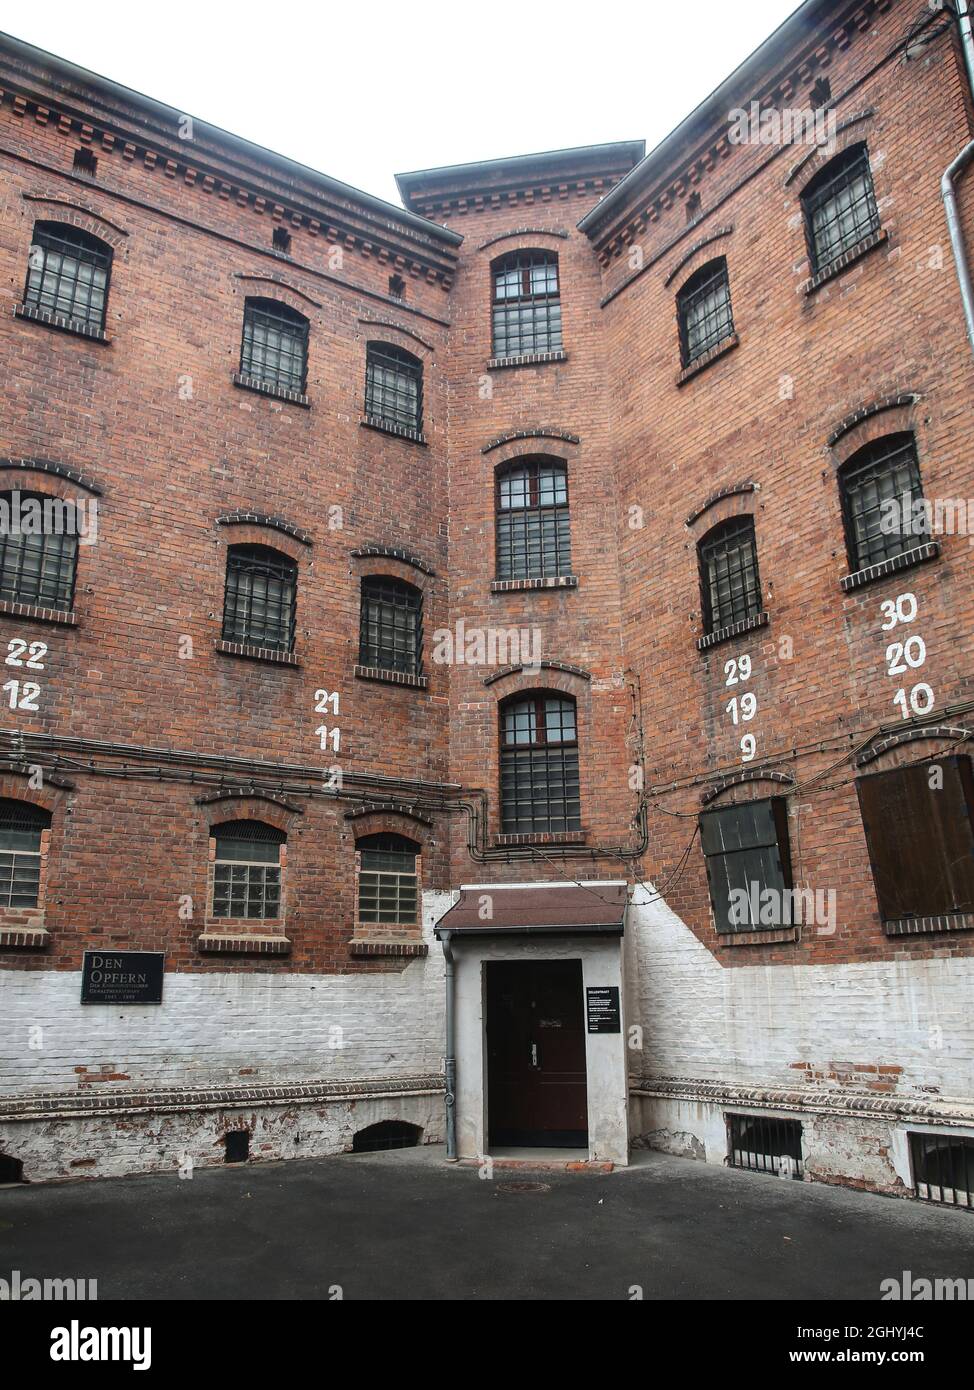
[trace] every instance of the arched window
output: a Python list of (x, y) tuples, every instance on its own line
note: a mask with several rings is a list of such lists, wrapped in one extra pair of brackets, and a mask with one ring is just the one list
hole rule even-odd
[(0, 493), (0, 600), (70, 613), (73, 603), (78, 546), (78, 527), (73, 502), (16, 491)]
[(97, 329), (104, 330), (112, 255), (112, 249), (98, 238), (78, 228), (58, 222), (40, 221), (35, 223), (28, 261), (28, 271), (23, 301), (28, 307)]
[(375, 833), (355, 841), (359, 864), (358, 879), (358, 920), (364, 924), (415, 925), (418, 919), (419, 887), (416, 861), (420, 850), (418, 843), (402, 835), (393, 833)]
[(286, 304), (272, 299), (248, 298), (245, 302), (240, 374), (270, 387), (304, 394), (306, 389), (309, 322), (306, 317)]
[(511, 253), (494, 262), (492, 268), (493, 292), (493, 357), (503, 358), (562, 350), (562, 320), (559, 287), (558, 256), (550, 251), (523, 250)]
[(212, 833), (216, 843), (213, 882), (213, 917), (273, 920), (281, 916), (281, 847), (286, 841), (286, 834), (270, 825), (257, 820), (244, 819), (225, 822), (214, 827)]
[(856, 452), (840, 469), (839, 482), (850, 567), (855, 572), (896, 557), (924, 543), (929, 538), (925, 512), (922, 506), (923, 495), (914, 435), (910, 432), (900, 432), (874, 441)]
[(285, 653), (292, 652), (294, 643), (297, 575), (297, 562), (271, 548), (258, 545), (237, 545), (228, 549), (222, 637), (224, 641)]
[(698, 549), (704, 628), (706, 636), (758, 615), (763, 610), (753, 517), (740, 515), (718, 525), (703, 537)]
[(41, 833), (50, 826), (50, 813), (29, 803), (7, 798), (0, 800), (0, 907), (13, 908), (32, 908), (38, 905), (41, 863)]
[(725, 258), (718, 258), (704, 265), (690, 277), (679, 292), (677, 298), (682, 362), (684, 367), (688, 366), (726, 339), (734, 330), (727, 263)]
[(359, 665), (418, 676), (421, 672), (422, 658), (422, 595), (420, 590), (405, 582), (387, 576), (365, 577), (361, 585), (360, 638)]
[(581, 829), (578, 745), (575, 701), (569, 696), (556, 692), (539, 691), (510, 697), (500, 708), (500, 785), (502, 833), (555, 832)]
[(496, 562), (498, 579), (526, 579), (570, 575), (571, 569), (567, 469), (564, 463), (545, 458), (518, 460), (503, 467), (497, 474), (496, 514)]
[(801, 196), (813, 273), (828, 269), (846, 252), (881, 226), (875, 197), (867, 147), (860, 142), (832, 159), (806, 186)]
[(382, 424), (418, 433), (422, 433), (423, 415), (423, 367), (421, 361), (411, 353), (387, 343), (371, 342), (367, 345), (367, 360), (365, 416)]

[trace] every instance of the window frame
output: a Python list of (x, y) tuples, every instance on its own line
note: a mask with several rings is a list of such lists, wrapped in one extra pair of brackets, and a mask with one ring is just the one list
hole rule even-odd
[[(298, 563), (289, 555), (268, 545), (254, 542), (241, 542), (227, 546), (225, 559), (224, 598), (221, 640), (226, 643), (287, 655), (293, 654), (295, 645), (298, 580)], [(255, 636), (257, 629), (250, 626), (252, 619), (253, 589), (247, 593), (247, 625), (243, 632), (227, 629), (231, 619), (231, 574), (248, 561), (253, 565), (262, 564), (266, 578), (272, 578), (283, 584), (290, 580), (291, 589), (286, 636), (274, 643), (259, 639)], [(267, 637), (268, 630), (266, 620), (263, 629), (263, 638)], [(238, 597), (244, 592), (237, 586), (234, 597)], [(270, 570), (280, 570), (279, 575), (271, 575)], [(283, 621), (278, 630), (284, 632)], [(283, 603), (277, 602), (279, 606), (283, 612)]]
[[(516, 692), (501, 702), (498, 709), (499, 787), (499, 810), (501, 833), (507, 835), (567, 833), (581, 831), (580, 748), (577, 699), (560, 690), (539, 689)], [(507, 739), (507, 714), (521, 706), (533, 708), (534, 736), (529, 742)], [(574, 732), (573, 739), (549, 739), (548, 734), (548, 707), (553, 704), (570, 705)], [(561, 756), (561, 785), (566, 789), (559, 800), (547, 794), (542, 802), (534, 794), (538, 771), (542, 772), (545, 786), (550, 787), (551, 748)], [(517, 811), (526, 802), (516, 795), (512, 801), (510, 790), (519, 791), (518, 764), (517, 753), (544, 753), (544, 758), (531, 756), (528, 760), (527, 782), (531, 789), (530, 806), (530, 826), (522, 823), (526, 818)], [(505, 796), (505, 780), (510, 789)]]
[[(246, 296), (242, 323), (239, 373), (242, 377), (275, 391), (292, 392), (304, 397), (307, 391), (310, 337), (310, 320), (302, 313), (284, 301), (262, 296)], [(277, 355), (278, 369), (269, 373), (266, 361), (268, 346), (266, 338), (261, 345), (265, 358), (264, 366), (258, 366), (254, 359), (254, 329), (257, 319), (265, 320), (264, 329), (272, 320), (296, 330), (290, 337), (300, 345), (300, 379), (290, 372), (285, 380), (280, 371), (282, 352), (281, 341), (272, 351)], [(279, 330), (280, 340), (284, 340), (285, 334)]]
[[(697, 269), (684, 283), (677, 293), (677, 314), (682, 367), (687, 370), (735, 333), (728, 265), (726, 255), (711, 259)], [(709, 334), (701, 346), (691, 346), (689, 312), (695, 302), (702, 302), (716, 284), (721, 284), (725, 292), (716, 319), (717, 324), (725, 325), (717, 335)]]
[[(704, 635), (709, 637), (736, 625), (757, 618), (763, 611), (763, 593), (760, 574), (755, 519), (750, 513), (742, 513), (715, 524), (697, 542), (697, 555)], [(753, 573), (750, 584), (747, 580), (747, 567), (738, 567), (744, 578), (744, 611), (738, 612), (732, 596), (730, 609), (719, 605), (715, 610), (713, 598), (714, 578), (711, 566), (719, 548), (735, 535), (749, 536)]]
[[(28, 849), (14, 844), (0, 845), (0, 912), (34, 912), (40, 907), (42, 898), (44, 861), (44, 833), (50, 830), (52, 817), (49, 811), (32, 803), (12, 797), (2, 797), (0, 801), (0, 843), (9, 835), (37, 835), (37, 848)], [(20, 881), (28, 883), (32, 891), (25, 895), (23, 891), (15, 893), (18, 871), (22, 876), (25, 868), (29, 869), (29, 877)], [(13, 902), (14, 897), (26, 897), (29, 901)], [(15, 823), (19, 815), (21, 824)], [(9, 884), (6, 876), (9, 868)]]
[[(562, 352), (564, 348), (560, 264), (558, 253), (538, 248), (522, 248), (505, 254), (491, 262), (491, 355), (494, 360), (502, 361), (520, 357)], [(546, 287), (540, 291), (532, 288), (532, 271), (542, 267), (554, 268), (554, 289)], [(520, 284), (516, 295), (498, 293), (504, 278), (519, 272)], [(543, 317), (544, 327), (543, 342), (539, 343), (540, 331), (536, 325), (535, 306), (549, 306)], [(506, 310), (515, 310), (514, 332), (507, 320), (498, 318)], [(533, 340), (530, 346), (525, 346), (524, 340), (529, 337)], [(531, 324), (530, 332), (526, 331), (525, 324)], [(512, 350), (512, 342), (519, 345)]]
[[(114, 248), (98, 236), (81, 228), (52, 219), (38, 219), (33, 223), (22, 301), (24, 308), (36, 314), (46, 315), (86, 332), (105, 333), (114, 256)], [(57, 307), (63, 278), (61, 271), (66, 251), (47, 246), (38, 240), (39, 236), (63, 243), (63, 248), (73, 247), (83, 255), (76, 257), (76, 267), (86, 263), (104, 272), (104, 282), (101, 287), (101, 314), (95, 319), (89, 313), (83, 316), (73, 313), (77, 299), (72, 295), (71, 303), (72, 313), (66, 313)], [(62, 264), (58, 272), (53, 308), (43, 304), (43, 283), (50, 253), (61, 255)], [(39, 271), (39, 289), (32, 295), (31, 282), (37, 271), (31, 262), (31, 253), (36, 246), (44, 253), (44, 262)], [(74, 285), (76, 290), (80, 279), (75, 274)]]
[[(813, 176), (801, 191), (800, 198), (808, 253), (813, 276), (823, 274), (832, 269), (846, 253), (870, 236), (881, 230), (882, 224), (877, 202), (871, 162), (867, 143), (860, 140), (838, 153)], [(832, 193), (832, 199), (837, 198), (855, 183), (855, 168), (862, 161), (866, 176), (866, 191), (862, 202), (866, 204), (869, 213), (868, 224), (856, 225), (856, 236), (843, 238), (825, 260), (820, 236), (815, 229), (815, 215), (829, 200), (823, 197), (824, 190), (844, 177), (847, 181)]]
[[(569, 577), (572, 573), (570, 499), (567, 462), (544, 455), (531, 455), (509, 460), (499, 466), (495, 474), (495, 578), (500, 581)], [(514, 532), (518, 519), (522, 519), (523, 541), (521, 553), (527, 558), (531, 555), (530, 541), (532, 517), (537, 519), (539, 565), (532, 567), (529, 561), (518, 567)], [(522, 470), (527, 470), (527, 506), (504, 506), (504, 485)], [(546, 469), (561, 482), (565, 500), (546, 504), (542, 502), (542, 474)], [(550, 517), (554, 536), (552, 545), (545, 544), (545, 520)], [(561, 490), (556, 484), (555, 493)]]
[[(860, 545), (870, 546), (877, 537), (865, 532), (861, 542), (856, 530), (857, 513), (853, 507), (854, 494), (850, 486), (850, 476), (876, 468), (878, 463), (896, 460), (899, 455), (904, 455), (910, 471), (910, 503), (925, 500), (916, 437), (913, 431), (905, 430), (882, 435), (860, 447), (844, 461), (837, 471), (837, 476), (847, 555), (851, 574), (894, 560), (929, 541), (931, 537), (928, 531), (906, 535), (901, 531), (897, 533), (877, 533), (883, 549), (874, 556), (869, 548), (863, 554)], [(896, 489), (891, 498), (901, 504), (905, 489)]]
[[(249, 925), (279, 923), (284, 920), (284, 880), (286, 833), (270, 823), (256, 818), (236, 818), (216, 823), (210, 827), (209, 835), (214, 845), (210, 908), (210, 920), (216, 922), (237, 922)], [(238, 843), (248, 842), (276, 847), (276, 859), (236, 858), (225, 857), (220, 855), (221, 830), (228, 828), (259, 828), (267, 834), (223, 835), (223, 840)], [(277, 910), (273, 915), (248, 912), (251, 902), (251, 876), (258, 871), (260, 876), (259, 902), (263, 910), (267, 905), (269, 884), (274, 884)], [(243, 878), (244, 913), (230, 912), (235, 897), (234, 886)], [(222, 887), (218, 870), (223, 865), (230, 870), (226, 880), (226, 892), (219, 891)], [(225, 898), (227, 910), (221, 912), (220, 907)], [(276, 879), (268, 879), (270, 873), (276, 874)], [(244, 871), (235, 876), (234, 870)]]
[[(366, 377), (364, 407), (366, 419), (386, 428), (403, 431), (412, 436), (421, 436), (423, 431), (424, 409), (424, 363), (417, 355), (395, 344), (373, 339), (366, 344)], [(411, 399), (398, 383), (403, 381), (414, 381), (416, 390), (414, 407), (408, 410), (395, 404), (390, 411), (385, 403), (390, 392), (396, 402)], [(395, 374), (396, 382), (376, 381), (377, 370)]]
[[(398, 673), (417, 678), (423, 677), (423, 644), (424, 592), (420, 587), (392, 575), (374, 574), (362, 576), (360, 581), (359, 652), (358, 664), (365, 668)], [(391, 647), (381, 645), (381, 641), (370, 643), (369, 630), (373, 622), (372, 605), (381, 605), (392, 610), (393, 618), (391, 626), (394, 640), (398, 627), (394, 617), (397, 610), (413, 614), (413, 645), (402, 655), (396, 650), (395, 639)], [(394, 596), (391, 601), (382, 591), (409, 599), (408, 603), (396, 604)], [(388, 623), (380, 620), (378, 624), (379, 637)], [(373, 660), (373, 656), (392, 659)]]
[[(769, 923), (731, 923), (730, 918), (730, 892), (743, 887), (749, 891), (751, 883), (760, 883), (759, 895), (769, 888), (782, 894), (793, 889), (793, 879), (786, 797), (772, 796), (709, 809), (700, 813), (699, 825), (712, 911), (717, 935), (731, 938), (752, 933), (779, 932), (794, 926), (793, 921), (783, 919)], [(754, 822), (753, 843), (708, 851), (707, 845), (711, 827), (723, 823), (732, 828), (735, 817), (738, 822), (735, 832), (739, 839), (744, 840), (744, 822), (749, 813)], [(771, 876), (734, 883), (730, 865), (747, 872), (746, 858), (755, 856), (764, 861), (761, 870), (777, 870), (776, 881), (770, 881)], [(758, 820), (762, 811), (774, 832), (774, 839), (759, 840), (757, 836), (762, 833)], [(718, 880), (716, 864), (719, 860), (723, 869), (722, 878)], [(717, 895), (718, 887), (722, 891), (720, 904)], [(726, 913), (723, 892), (726, 885)]]
[[(19, 535), (7, 534), (0, 530), (0, 600), (42, 609), (48, 612), (70, 614), (74, 610), (79, 554), (79, 535), (50, 533), (42, 530), (39, 534), (22, 531)], [(40, 556), (36, 586), (29, 590), (19, 587), (8, 593), (6, 576), (10, 543), (14, 543), (13, 554), (17, 557), (16, 577), (23, 579), (24, 560), (32, 550)], [(0, 490), (0, 500), (11, 499), (9, 505), (12, 511), (12, 499), (16, 494), (21, 504), (26, 500), (36, 500), (41, 503), (59, 503), (68, 508), (75, 505), (72, 499), (13, 488)], [(55, 581), (45, 594), (45, 565), (51, 559), (55, 560)]]
[[(418, 928), (421, 923), (421, 844), (400, 832), (376, 832), (361, 837), (355, 841), (356, 857), (356, 922), (371, 929), (384, 928)], [(413, 870), (377, 867), (366, 867), (362, 856), (371, 852), (412, 854)], [(383, 884), (383, 880), (395, 880), (393, 885), (396, 908), (394, 916), (381, 915), (383, 887), (388, 897), (390, 883)], [(375, 908), (363, 908), (363, 891), (365, 887), (374, 888)], [(402, 916), (403, 889), (405, 885), (405, 898), (413, 897), (412, 915)], [(401, 843), (397, 848), (370, 843), (380, 841), (394, 840)]]

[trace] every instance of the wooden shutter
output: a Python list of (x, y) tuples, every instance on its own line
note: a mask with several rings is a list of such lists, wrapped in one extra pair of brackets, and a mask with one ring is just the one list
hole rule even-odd
[[(881, 916), (886, 921), (974, 910), (974, 781), (969, 756), (949, 756), (935, 761), (863, 777), (857, 781), (859, 801)], [(943, 774), (943, 788), (932, 785), (933, 770), (939, 768)]]

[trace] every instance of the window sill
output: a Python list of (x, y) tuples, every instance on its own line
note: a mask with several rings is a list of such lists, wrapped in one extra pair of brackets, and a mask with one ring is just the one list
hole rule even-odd
[(234, 385), (239, 388), (252, 391), (258, 394), (310, 409), (310, 401), (306, 395), (290, 389), (281, 387), (241, 373), (234, 372), (231, 378)]
[(365, 666), (357, 664), (353, 668), (353, 674), (357, 679), (404, 686), (410, 688), (426, 690), (429, 686), (429, 677), (382, 668)]
[(261, 934), (244, 932), (236, 933), (231, 930), (215, 931), (205, 930), (198, 939), (197, 944), (198, 950), (202, 953), (270, 955), (289, 955), (291, 950), (291, 940), (282, 934), (268, 933)]
[(842, 273), (846, 269), (873, 250), (888, 241), (889, 233), (881, 228), (864, 238), (846, 251), (830, 265), (815, 273), (803, 286), (805, 295), (810, 296), (822, 286)]
[(300, 660), (292, 653), (285, 653), (271, 649), (267, 649), (221, 640), (215, 644), (215, 651), (221, 654), (295, 668), (300, 667)]
[(770, 619), (768, 611), (763, 611), (753, 616), (716, 630), (698, 639), (697, 644), (698, 651), (706, 651), (722, 643), (769, 625)]
[(492, 842), (493, 848), (511, 848), (520, 846), (565, 845), (584, 845), (587, 841), (587, 832), (583, 830), (555, 832), (505, 833), (496, 835)]
[(365, 415), (360, 418), (360, 426), (427, 447), (427, 439), (422, 432), (392, 423), (384, 420), (379, 417)]
[(925, 934), (974, 930), (974, 913), (966, 912), (953, 913), (883, 921), (884, 934), (888, 937), (899, 937)]
[(14, 317), (33, 322), (95, 342), (108, 346), (111, 341), (103, 329), (98, 328), (83, 321), (74, 319), (20, 303), (14, 307)]
[(684, 367), (676, 379), (676, 385), (680, 387), (738, 346), (740, 342), (738, 334), (734, 332), (723, 339), (703, 354)]
[(578, 587), (579, 582), (577, 576), (573, 575), (502, 580), (496, 579), (490, 583), (490, 592), (495, 594), (513, 592), (521, 592), (537, 590), (573, 589)]
[(0, 925), (0, 950), (14, 949), (39, 950), (46, 949), (50, 939), (49, 932), (44, 928), (35, 928), (8, 926)]
[(939, 542), (930, 541), (892, 558), (840, 577), (840, 586), (844, 592), (850, 592), (893, 574), (939, 557), (941, 550)]
[(378, 940), (363, 938), (353, 938), (350, 944), (350, 953), (353, 957), (364, 958), (416, 958), (428, 956), (429, 949), (426, 942)]
[(797, 925), (779, 928), (769, 928), (765, 930), (719, 934), (717, 938), (720, 947), (737, 947), (758, 946), (796, 942), (800, 939)]
[(491, 358), (487, 364), (487, 370), (497, 370), (564, 362), (568, 360), (568, 354), (563, 350), (552, 351), (523, 354), (509, 357)]
[(65, 626), (77, 626), (78, 622), (76, 614), (72, 611), (53, 610), (38, 606), (5, 600), (0, 600), (0, 617), (5, 616), (20, 620), (39, 621)]

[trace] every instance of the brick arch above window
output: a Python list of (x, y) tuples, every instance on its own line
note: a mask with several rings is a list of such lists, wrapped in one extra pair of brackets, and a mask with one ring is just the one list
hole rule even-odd
[(844, 119), (837, 125), (835, 138), (825, 145), (816, 147), (798, 159), (791, 167), (784, 181), (784, 186), (789, 187), (799, 180), (802, 187), (811, 180), (838, 155), (842, 154), (851, 146), (864, 140), (863, 127), (875, 113), (870, 107)]
[(689, 528), (694, 528), (710, 510), (716, 507), (726, 499), (735, 498), (745, 498), (760, 491), (760, 485), (752, 481), (747, 481), (738, 483), (727, 485), (716, 490), (696, 509), (688, 516), (685, 525)]
[[(856, 759), (856, 767), (862, 768), (883, 760), (886, 767), (900, 766), (918, 761), (936, 762), (938, 754), (931, 752), (923, 756), (923, 751), (915, 746), (935, 741), (952, 745), (962, 744), (974, 738), (974, 729), (947, 725), (929, 725), (884, 736), (878, 736)], [(945, 756), (949, 749), (941, 752), (940, 756)]]
[(2, 457), (0, 461), (0, 490), (17, 487), (38, 491), (65, 498), (73, 495), (73, 488), (80, 489), (94, 496), (102, 496), (102, 490), (87, 474), (55, 461), (35, 458), (16, 458)]
[(557, 249), (557, 242), (569, 240), (569, 234), (566, 230), (537, 228), (518, 228), (497, 235), (485, 241), (478, 246), (477, 250), (482, 252), (502, 245), (505, 252), (532, 248), (537, 237), (550, 238), (556, 243), (553, 249)]
[(434, 589), (436, 576), (435, 570), (420, 558), (396, 546), (365, 546), (350, 553), (351, 571), (359, 582), (368, 578), (380, 579), (384, 577), (395, 579), (420, 591), (424, 598)]
[(44, 775), (45, 788), (37, 788), (29, 785), (31, 773), (26, 772), (20, 773), (12, 770), (0, 775), (0, 799), (23, 802), (53, 817), (54, 813), (64, 808), (65, 792), (74, 791), (74, 784), (54, 778), (49, 774)]
[(244, 790), (240, 792), (228, 792), (220, 796), (218, 800), (198, 802), (211, 839), (218, 825), (239, 820), (251, 820), (264, 823), (288, 836), (302, 812), (300, 808), (269, 796)]
[[(216, 519), (216, 525), (236, 528), (241, 527), (249, 527), (256, 531), (265, 528), (275, 531), (308, 547), (314, 545), (311, 536), (293, 523), (281, 516), (248, 509), (238, 509), (233, 512), (222, 515)], [(236, 541), (236, 531), (233, 537)]]
[(38, 219), (56, 221), (76, 227), (100, 239), (115, 249), (122, 247), (130, 234), (127, 229), (105, 216), (89, 204), (60, 197), (55, 195), (24, 193), (23, 198), (31, 204)]
[(919, 393), (899, 392), (875, 400), (858, 408), (837, 424), (828, 437), (828, 446), (834, 466), (840, 467), (866, 444), (872, 443), (888, 434), (903, 433), (916, 433), (916, 408), (921, 398)]
[(571, 446), (579, 446), (581, 441), (578, 435), (564, 428), (552, 426), (538, 426), (509, 432), (489, 441), (481, 450), (483, 456), (497, 449), (504, 449), (506, 453), (493, 462), (499, 465), (528, 451), (528, 446), (535, 441), (553, 441)]
[[(415, 355), (418, 347), (424, 355), (432, 355), (436, 350), (433, 345), (413, 331), (392, 321), (368, 317), (361, 317), (357, 320), (367, 332), (369, 342), (384, 340), (399, 348)], [(375, 334), (370, 330), (376, 330)], [(381, 335), (377, 331), (382, 330)]]
[(312, 542), (301, 538), (280, 527), (270, 527), (266, 522), (245, 520), (224, 522), (223, 518), (217, 518), (213, 524), (220, 528), (217, 539), (228, 550), (233, 547), (256, 546), (275, 551), (299, 564), (308, 560), (308, 551)]
[[(702, 806), (709, 806), (727, 792), (738, 791), (743, 788), (749, 788), (756, 783), (772, 784), (789, 787), (796, 785), (795, 779), (791, 774), (770, 770), (756, 769), (752, 771), (744, 771), (722, 779), (702, 793), (700, 799)], [(756, 798), (752, 796), (734, 798), (734, 802), (726, 802), (723, 804), (740, 804), (740, 802)]]
[(429, 818), (415, 813), (410, 809), (398, 805), (394, 808), (384, 805), (357, 807), (345, 815), (344, 833), (353, 837), (356, 842), (371, 834), (392, 833), (401, 835), (417, 843), (417, 853), (422, 853), (424, 844), (431, 842), (432, 824)]
[(544, 690), (569, 695), (579, 703), (588, 698), (591, 689), (592, 675), (587, 670), (564, 662), (544, 661), (537, 666), (517, 665), (500, 669), (483, 680), (500, 705), (517, 694)]
[(738, 516), (751, 516), (756, 518), (760, 502), (760, 485), (748, 483), (730, 485), (724, 489), (719, 489), (706, 500), (697, 511), (689, 516), (685, 524), (695, 544), (713, 530)]
[[(735, 225), (729, 224), (715, 229), (705, 237), (694, 243), (676, 263), (666, 276), (664, 286), (669, 289), (685, 271), (687, 276), (693, 273), (704, 264), (706, 259), (700, 254), (705, 250), (712, 247), (714, 243), (733, 235)], [(699, 262), (691, 270), (691, 262), (695, 261), (700, 256)], [(714, 253), (710, 251), (711, 258)]]
[(308, 319), (310, 309), (321, 309), (321, 303), (282, 277), (255, 273), (234, 272), (233, 279), (240, 282), (241, 287), (248, 298), (262, 298), (280, 301)]

